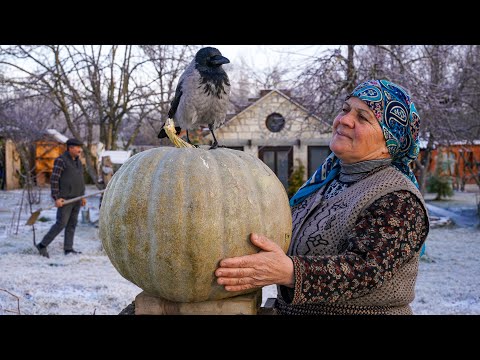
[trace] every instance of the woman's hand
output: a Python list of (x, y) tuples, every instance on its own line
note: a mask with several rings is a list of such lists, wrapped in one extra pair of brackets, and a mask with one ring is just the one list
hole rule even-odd
[(294, 269), (292, 261), (277, 244), (262, 235), (258, 235), (253, 233), (250, 238), (252, 243), (263, 251), (255, 254), (237, 257), (227, 258), (220, 261), (220, 266), (215, 272), (217, 279), (217, 283), (225, 286), (225, 290), (230, 291), (238, 291), (275, 284), (284, 285), (290, 287), (294, 287)]

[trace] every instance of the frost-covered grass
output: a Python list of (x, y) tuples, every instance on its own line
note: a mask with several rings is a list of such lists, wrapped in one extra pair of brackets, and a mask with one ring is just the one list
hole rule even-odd
[[(11, 227), (13, 213), (11, 211), (19, 202), (21, 190), (15, 191), (0, 191), (0, 289), (5, 289), (19, 297), (21, 314), (94, 314), (117, 314), (132, 302), (141, 289), (123, 278), (114, 268), (103, 250), (98, 235), (98, 228), (87, 224), (82, 224), (80, 215), (73, 248), (84, 252), (80, 255), (63, 255), (63, 234), (59, 235), (49, 247), (50, 259), (41, 257), (33, 246), (31, 227), (23, 225), (28, 217), (28, 213), (22, 213), (18, 234), (14, 235), (15, 229)], [(415, 314), (480, 314), (480, 269), (478, 258), (480, 254), (480, 229), (473, 227), (458, 227), (448, 228), (443, 227), (432, 229), (427, 240), (427, 255), (420, 263), (419, 275), (416, 287), (416, 297), (412, 305)], [(46, 221), (35, 224), (38, 243), (54, 222), (56, 209), (41, 212)], [(0, 314), (10, 314), (15, 312), (17, 308), (16, 298), (0, 290)], [(474, 207), (475, 194), (459, 193), (448, 205), (451, 211), (453, 206)], [(88, 199), (91, 210), (90, 216), (93, 220), (98, 217), (98, 197)], [(269, 297), (276, 297), (276, 286), (268, 286), (263, 289), (263, 302)], [(34, 207), (34, 209), (50, 204), (48, 190), (44, 190), (43, 203)], [(94, 192), (95, 188), (89, 187), (87, 192)]]
[[(93, 225), (81, 223), (81, 213), (74, 240), (74, 249), (81, 250), (82, 254), (65, 256), (63, 252), (63, 232), (48, 247), (50, 258), (41, 257), (33, 246), (31, 227), (23, 225), (30, 214), (22, 213), (18, 234), (14, 235), (15, 229), (11, 229), (12, 212), (5, 211), (17, 205), (22, 191), (2, 191), (0, 195), (0, 219), (0, 289), (4, 289), (20, 297), (20, 314), (117, 314), (132, 302), (141, 289), (123, 278), (112, 265), (102, 247), (97, 228)], [(56, 209), (41, 212), (41, 217), (45, 217), (48, 221), (35, 223), (37, 244), (54, 222)], [(13, 311), (17, 311), (17, 299), (6, 292), (0, 290), (0, 314), (9, 314)], [(88, 198), (91, 209), (91, 219), (97, 218), (99, 197)], [(45, 190), (44, 201), (33, 209), (50, 205), (47, 190)], [(94, 192), (95, 188), (89, 188), (87, 192)]]

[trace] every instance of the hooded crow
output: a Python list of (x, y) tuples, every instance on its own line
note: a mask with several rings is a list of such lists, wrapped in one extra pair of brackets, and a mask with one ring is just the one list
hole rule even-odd
[[(175, 128), (178, 135), (183, 127), (187, 132), (187, 141), (191, 143), (188, 136), (188, 130), (207, 125), (212, 134), (214, 141), (210, 149), (214, 149), (219, 146), (217, 140), (214, 134), (214, 130), (224, 123), (229, 103), (230, 85), (228, 76), (221, 65), (231, 62), (217, 49), (212, 47), (206, 47), (199, 50), (180, 78), (176, 89), (175, 96), (170, 105), (168, 117), (174, 120), (177, 125)], [(158, 135), (159, 139), (167, 136), (162, 125), (162, 129)]]

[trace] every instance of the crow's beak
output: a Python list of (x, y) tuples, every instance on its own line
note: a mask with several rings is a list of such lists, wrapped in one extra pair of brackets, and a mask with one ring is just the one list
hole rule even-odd
[(220, 55), (215, 55), (209, 59), (209, 63), (212, 65), (217, 66), (221, 66), (219, 65), (230, 63), (229, 59)]

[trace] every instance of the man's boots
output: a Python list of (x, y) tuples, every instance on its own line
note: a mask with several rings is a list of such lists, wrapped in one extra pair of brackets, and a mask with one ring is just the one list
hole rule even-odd
[(47, 250), (47, 247), (40, 243), (36, 245), (36, 247), (38, 250), (41, 256), (43, 256), (49, 258), (49, 254)]

